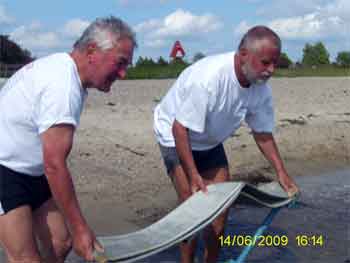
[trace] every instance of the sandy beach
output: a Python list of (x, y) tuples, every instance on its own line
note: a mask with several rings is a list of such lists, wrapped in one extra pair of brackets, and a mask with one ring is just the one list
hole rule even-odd
[[(95, 91), (90, 91), (86, 107), (83, 113), (80, 126), (76, 134), (74, 147), (69, 159), (69, 163), (83, 210), (92, 226), (98, 234), (117, 234), (129, 232), (148, 225), (162, 217), (177, 205), (176, 196), (170, 181), (166, 175), (157, 145), (152, 130), (153, 109), (175, 80), (138, 80), (136, 81), (119, 81), (114, 84), (111, 93), (105, 94)], [(269, 81), (272, 87), (276, 112), (276, 123), (275, 136), (282, 156), (291, 176), (298, 177), (350, 166), (350, 78), (280, 78)], [(230, 171), (233, 180), (274, 180), (274, 174), (269, 165), (260, 153), (247, 127), (243, 125), (236, 134), (225, 142), (225, 147), (230, 163)]]

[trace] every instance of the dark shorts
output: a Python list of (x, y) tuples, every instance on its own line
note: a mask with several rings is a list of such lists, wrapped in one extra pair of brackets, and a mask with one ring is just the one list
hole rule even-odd
[[(192, 151), (193, 156), (198, 172), (201, 173), (215, 168), (224, 167), (228, 167), (228, 163), (224, 148), (222, 143), (211, 149), (202, 151)], [(180, 161), (177, 154), (175, 147), (166, 147), (159, 144), (161, 153), (168, 175), (170, 175), (171, 171), (178, 165), (180, 165)]]
[(48, 184), (46, 176), (31, 176), (14, 171), (4, 166), (0, 165), (0, 215), (8, 212), (23, 205), (29, 205), (33, 211), (38, 208), (44, 203), (51, 198), (52, 195)]

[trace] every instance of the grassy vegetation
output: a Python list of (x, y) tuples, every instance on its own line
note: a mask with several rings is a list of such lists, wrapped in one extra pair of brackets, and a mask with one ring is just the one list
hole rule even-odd
[[(127, 75), (127, 79), (158, 79), (177, 78), (182, 71), (191, 64), (185, 62), (181, 63), (173, 63), (162, 65), (155, 64), (151, 65), (141, 65), (132, 67), (128, 69)], [(287, 69), (277, 68), (274, 74), (274, 77), (339, 77), (343, 77), (350, 76), (350, 67), (343, 67), (332, 65), (325, 65), (327, 66), (307, 67), (303, 66), (294, 68)]]
[(172, 63), (161, 65), (157, 64), (147, 65), (141, 65), (129, 68), (127, 74), (127, 79), (158, 79), (177, 78), (179, 75), (189, 64), (185, 62), (179, 61), (181, 62)]
[(127, 79), (159, 79), (174, 78), (178, 77), (178, 76), (187, 66), (183, 65), (181, 66), (179, 65), (175, 67), (173, 66), (168, 65), (166, 66), (155, 66), (150, 68), (146, 67), (129, 68), (127, 74)]
[(341, 77), (350, 76), (350, 67), (341, 67), (332, 65), (329, 65), (325, 66), (318, 66), (313, 68), (311, 67), (304, 67), (289, 69), (277, 69), (274, 74), (274, 77)]

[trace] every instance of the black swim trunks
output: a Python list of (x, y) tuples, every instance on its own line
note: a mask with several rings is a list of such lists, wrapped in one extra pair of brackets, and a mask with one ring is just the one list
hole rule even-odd
[(32, 176), (14, 171), (4, 166), (0, 165), (0, 215), (9, 212), (9, 211), (24, 205), (29, 205), (33, 211), (40, 207), (44, 203), (51, 198), (52, 195), (45, 175), (39, 176)]
[[(216, 168), (223, 167), (227, 167), (228, 163), (225, 151), (222, 143), (213, 148), (208, 150), (201, 151), (197, 151), (193, 150), (192, 152), (193, 156), (198, 172), (200, 173)], [(161, 153), (167, 170), (169, 176), (171, 172), (175, 167), (175, 166), (180, 165), (180, 161), (177, 154), (175, 147), (166, 147), (159, 144)]]

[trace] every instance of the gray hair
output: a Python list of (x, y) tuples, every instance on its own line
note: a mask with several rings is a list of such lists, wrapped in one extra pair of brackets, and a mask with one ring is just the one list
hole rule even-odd
[(244, 49), (246, 49), (254, 52), (258, 50), (261, 44), (262, 40), (266, 39), (273, 43), (280, 51), (281, 49), (281, 41), (279, 37), (274, 31), (269, 28), (268, 27), (259, 25), (252, 28), (248, 30), (248, 31), (243, 37), (240, 43), (238, 48), (239, 50)]
[(124, 22), (120, 19), (112, 16), (105, 18), (98, 18), (87, 27), (80, 38), (75, 42), (73, 47), (76, 49), (83, 50), (91, 43), (95, 43), (100, 50), (106, 50), (111, 48), (117, 44), (119, 40), (127, 38), (130, 39), (135, 47), (137, 47), (137, 44), (135, 34), (129, 26)]

